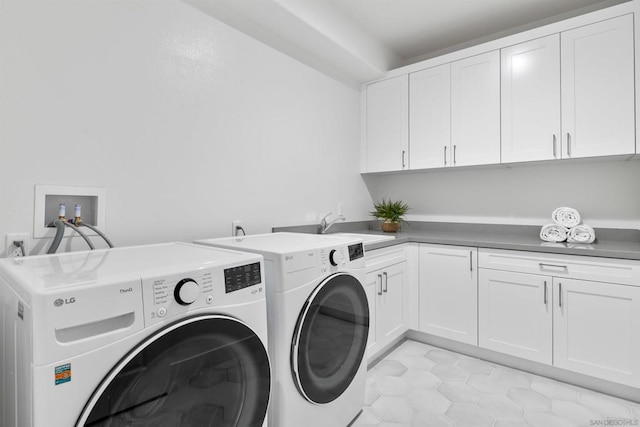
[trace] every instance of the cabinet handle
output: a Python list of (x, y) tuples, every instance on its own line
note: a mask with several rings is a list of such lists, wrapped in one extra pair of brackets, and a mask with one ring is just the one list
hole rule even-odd
[(568, 267), (566, 265), (562, 265), (543, 263), (539, 263), (539, 268), (542, 270), (549, 267), (554, 268), (558, 268), (568, 271)]
[(456, 163), (456, 145), (454, 145), (453, 148), (453, 164), (455, 167)]
[(446, 167), (447, 163), (447, 146), (444, 146), (444, 164)]
[(563, 284), (559, 283), (559, 307), (562, 307), (562, 285)]
[(382, 295), (382, 275), (380, 274), (376, 275), (378, 276), (379, 282), (379, 288), (378, 295)]
[(470, 271), (473, 271), (473, 261), (472, 257), (473, 251), (470, 251)]
[(387, 293), (388, 289), (388, 276), (387, 272), (383, 272), (384, 280), (384, 293)]
[(545, 307), (548, 303), (547, 288), (547, 281), (544, 281), (544, 301)]
[(402, 150), (402, 169), (406, 168), (405, 167), (405, 150)]
[(557, 158), (557, 138), (555, 134), (553, 134), (553, 157), (556, 158)]
[(571, 137), (569, 132), (567, 132), (567, 153), (568, 157), (571, 157)]

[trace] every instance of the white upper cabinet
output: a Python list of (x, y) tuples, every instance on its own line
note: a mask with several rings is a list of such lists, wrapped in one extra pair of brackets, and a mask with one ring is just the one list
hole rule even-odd
[(562, 135), (564, 147), (563, 156), (571, 158), (635, 153), (635, 113), (633, 16), (630, 14), (581, 27), (561, 33), (562, 103)]
[(468, 58), (451, 63), (451, 130), (452, 162), (453, 166), (461, 166), (500, 163), (500, 51), (492, 51), (487, 53)]
[(577, 158), (636, 154), (636, 87), (634, 16), (638, 9), (630, 2), (599, 11), (428, 60), (395, 77), (365, 85), (364, 107), (366, 111), (364, 130), (363, 172), (380, 172)]
[(397, 77), (373, 83), (366, 86), (366, 151), (363, 172), (373, 172), (396, 171), (408, 169), (408, 75), (403, 75)]
[(410, 74), (409, 138), (410, 144), (410, 161), (411, 169), (446, 167), (451, 165), (451, 120), (450, 97), (450, 64), (446, 64)]
[(561, 158), (560, 89), (560, 34), (552, 35), (509, 47), (501, 50), (502, 147), (501, 158), (502, 163), (555, 159)]

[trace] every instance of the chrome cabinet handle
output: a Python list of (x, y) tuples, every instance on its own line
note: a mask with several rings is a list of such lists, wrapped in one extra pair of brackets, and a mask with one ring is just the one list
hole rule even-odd
[(470, 251), (470, 271), (473, 271), (473, 261), (472, 257), (473, 251)]
[(388, 292), (388, 276), (387, 272), (383, 272), (384, 278), (385, 279), (384, 282), (385, 283), (383, 292), (386, 293)]
[(565, 265), (552, 264), (544, 263), (539, 263), (539, 268), (542, 270), (549, 267), (553, 268), (557, 268), (562, 269), (568, 271), (568, 267)]
[(454, 145), (453, 148), (453, 165), (456, 165), (456, 145)]
[(405, 150), (402, 150), (402, 167), (404, 170), (405, 166)]
[(571, 137), (569, 132), (567, 132), (567, 153), (568, 157), (571, 157)]
[(444, 164), (446, 167), (447, 163), (447, 146), (444, 146)]
[(382, 295), (382, 275), (380, 274), (378, 274), (379, 284), (380, 285), (379, 288), (378, 295)]
[(559, 283), (559, 306), (561, 309), (562, 305), (562, 285), (563, 284)]
[(544, 301), (545, 307), (548, 303), (547, 288), (547, 281), (544, 281)]
[(555, 134), (553, 134), (553, 157), (556, 158), (557, 158), (557, 138)]

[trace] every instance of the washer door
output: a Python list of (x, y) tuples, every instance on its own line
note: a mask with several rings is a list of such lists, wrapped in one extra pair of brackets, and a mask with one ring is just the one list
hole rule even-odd
[(354, 378), (363, 360), (367, 342), (369, 323), (369, 313), (367, 297), (362, 284), (354, 276), (344, 273), (338, 273), (327, 278), (314, 290), (306, 302), (299, 317), (294, 334), (291, 356), (292, 370), (299, 391), (310, 402), (320, 404), (329, 403), (343, 394)]
[(158, 332), (140, 344), (115, 367), (96, 390), (79, 419), (77, 426), (154, 426), (263, 426), (270, 393), (270, 369), (267, 352), (258, 336), (245, 324), (230, 317), (218, 315), (206, 315), (184, 319)]

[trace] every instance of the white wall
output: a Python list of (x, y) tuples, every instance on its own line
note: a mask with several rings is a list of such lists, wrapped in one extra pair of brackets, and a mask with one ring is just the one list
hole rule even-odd
[[(105, 187), (107, 192), (107, 232), (117, 246), (230, 235), (231, 220), (242, 219), (248, 233), (269, 232), (272, 226), (312, 223), (329, 210), (336, 212), (340, 202), (349, 221), (364, 218), (371, 202), (359, 172), (359, 92), (352, 89), (244, 35), (177, 0), (0, 0), (0, 245), (4, 246), (4, 233), (33, 231), (34, 185), (41, 184)], [(29, 242), (42, 252), (48, 241)], [(84, 247), (76, 237), (72, 247)]]
[(573, 207), (581, 213), (584, 222), (595, 227), (628, 228), (640, 228), (640, 161), (601, 160), (563, 161), (551, 163), (535, 163), (477, 168), (438, 170), (438, 171), (366, 176), (365, 180), (373, 199), (389, 198), (402, 199), (411, 206), (407, 219), (419, 220), (508, 224), (542, 225), (550, 222), (551, 211), (560, 206)]

